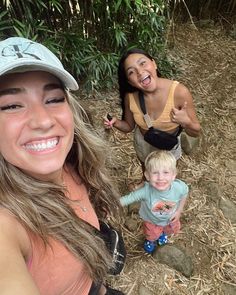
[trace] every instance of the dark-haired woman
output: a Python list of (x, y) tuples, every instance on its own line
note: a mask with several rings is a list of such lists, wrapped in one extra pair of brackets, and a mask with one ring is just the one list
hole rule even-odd
[[(134, 147), (138, 158), (143, 165), (145, 159), (149, 153), (158, 149), (144, 140), (144, 135), (147, 131), (148, 127), (143, 115), (139, 101), (139, 92), (141, 91), (143, 95), (147, 112), (150, 118), (153, 127), (171, 134), (178, 132), (179, 127), (183, 128), (187, 134), (193, 137), (198, 137), (200, 133), (201, 128), (196, 114), (192, 96), (189, 90), (182, 84), (176, 81), (159, 77), (157, 64), (153, 58), (147, 53), (140, 49), (130, 49), (120, 59), (118, 70), (118, 74), (119, 90), (123, 114), (121, 119), (114, 117), (109, 119), (104, 119), (104, 124), (106, 128), (114, 127), (121, 131), (126, 133), (131, 132), (135, 127), (134, 138)], [(171, 151), (177, 160), (181, 157), (181, 150), (180, 137), (178, 137), (178, 142)]]

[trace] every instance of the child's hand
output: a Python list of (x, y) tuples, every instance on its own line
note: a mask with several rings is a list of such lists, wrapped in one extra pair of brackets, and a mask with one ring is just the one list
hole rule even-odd
[(173, 223), (178, 221), (180, 218), (181, 213), (178, 209), (172, 216), (170, 222), (170, 223), (174, 222)]

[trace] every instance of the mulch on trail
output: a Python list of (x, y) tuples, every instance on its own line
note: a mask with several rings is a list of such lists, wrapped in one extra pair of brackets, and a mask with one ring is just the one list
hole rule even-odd
[[(196, 295), (205, 294), (230, 294), (223, 291), (225, 287), (230, 286), (236, 288), (236, 225), (225, 218), (219, 207), (219, 198), (227, 198), (236, 204), (236, 159), (235, 155), (236, 121), (236, 41), (226, 34), (220, 27), (197, 28), (190, 24), (175, 26), (168, 41), (171, 46), (168, 53), (171, 60), (177, 63), (181, 71), (175, 79), (186, 85), (192, 93), (198, 116), (202, 126), (202, 134), (199, 146), (193, 154), (183, 156), (179, 161), (179, 171), (178, 176), (190, 185), (190, 194), (182, 218), (182, 232), (177, 236), (171, 238), (171, 243), (182, 247), (193, 258), (194, 272), (192, 278), (187, 278), (167, 266), (159, 264), (149, 255), (144, 254), (142, 247), (143, 239), (141, 221), (136, 213), (131, 217), (138, 222), (135, 232), (130, 232), (122, 226), (128, 254), (126, 267), (120, 276), (108, 278), (113, 286), (118, 288), (130, 295), (137, 295), (140, 286), (145, 286), (154, 294), (170, 294), (179, 295), (192, 294)], [(110, 142), (114, 158), (114, 168), (121, 193), (127, 193), (129, 183), (138, 182), (141, 178), (141, 168), (135, 154), (132, 143), (132, 134), (125, 135), (116, 130), (104, 131), (101, 118), (109, 112), (119, 116), (120, 112), (118, 93), (111, 93), (101, 93), (91, 99), (83, 101), (91, 113), (97, 129), (105, 135), (106, 139)]]

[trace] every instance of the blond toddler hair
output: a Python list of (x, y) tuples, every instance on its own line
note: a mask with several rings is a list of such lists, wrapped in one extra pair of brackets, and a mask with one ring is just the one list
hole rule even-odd
[(152, 152), (146, 157), (145, 162), (145, 169), (147, 172), (151, 172), (155, 170), (159, 170), (165, 168), (163, 169), (168, 169), (175, 173), (177, 172), (176, 164), (176, 160), (172, 153), (168, 151), (162, 150), (160, 151), (154, 151)]

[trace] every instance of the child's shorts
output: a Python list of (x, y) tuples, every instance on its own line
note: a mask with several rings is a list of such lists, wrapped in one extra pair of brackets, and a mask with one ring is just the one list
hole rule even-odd
[(175, 234), (176, 234), (180, 231), (181, 225), (179, 220), (175, 222), (173, 222), (165, 226), (156, 225), (147, 221), (144, 222), (143, 226), (144, 234), (146, 239), (152, 241), (157, 240), (163, 232), (168, 235)]

